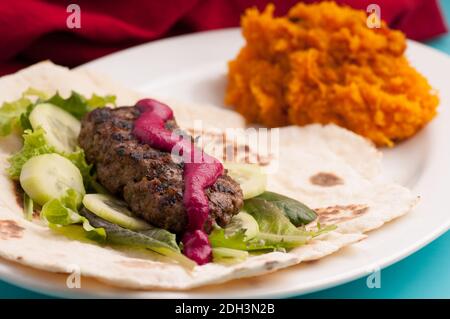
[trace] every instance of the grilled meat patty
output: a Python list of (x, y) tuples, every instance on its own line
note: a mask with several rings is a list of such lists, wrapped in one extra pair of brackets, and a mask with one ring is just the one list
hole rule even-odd
[[(170, 153), (160, 151), (138, 141), (132, 133), (134, 120), (140, 115), (139, 110), (134, 107), (121, 107), (117, 108), (100, 108), (89, 113), (82, 121), (81, 131), (79, 137), (79, 144), (85, 151), (87, 161), (95, 165), (99, 182), (111, 193), (123, 198), (135, 214), (154, 225), (176, 233), (182, 233), (187, 225), (187, 216), (183, 203), (184, 182), (183, 177), (183, 164), (173, 162)], [(214, 185), (204, 191), (209, 199), (210, 217), (211, 221), (215, 220), (221, 227), (229, 223), (233, 215), (238, 213), (243, 204), (243, 195), (239, 185), (225, 173), (219, 177)], [(177, 126), (176, 121), (169, 121), (165, 124), (167, 129), (174, 130)]]

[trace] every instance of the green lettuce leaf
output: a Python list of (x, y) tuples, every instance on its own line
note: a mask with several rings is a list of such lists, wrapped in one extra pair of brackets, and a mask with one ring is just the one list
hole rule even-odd
[(95, 108), (102, 107), (108, 104), (115, 104), (116, 97), (112, 95), (100, 96), (94, 94), (89, 100), (77, 92), (72, 91), (71, 95), (67, 98), (61, 97), (59, 93), (57, 93), (45, 102), (50, 103), (57, 106), (71, 114), (78, 119), (80, 119), (87, 113), (95, 109)]
[(42, 103), (42, 102), (47, 100), (48, 98), (47, 94), (41, 91), (37, 90), (33, 88), (28, 88), (23, 94), (24, 97), (34, 97), (34, 102), (29, 101), (31, 102), (30, 103), (27, 107), (25, 112), (23, 112), (20, 116), (20, 124), (23, 132), (24, 131), (28, 129), (31, 130), (33, 129), (29, 120), (29, 116), (32, 111), (37, 104)]
[(44, 92), (31, 88), (30, 88), (23, 92), (22, 96), (18, 99), (14, 101), (10, 102), (5, 102), (0, 108), (0, 136), (5, 136), (10, 134), (14, 130), (19, 130), (23, 131), (27, 129), (31, 129), (31, 125), (28, 119), (28, 116), (31, 112), (34, 106), (39, 103), (48, 98)]
[(36, 99), (43, 101), (48, 99), (49, 97), (46, 93), (40, 90), (35, 89), (30, 87), (25, 91), (24, 91), (22, 95), (26, 97), (33, 97)]
[(23, 195), (23, 202), (25, 218), (30, 221), (31, 221), (33, 217), (34, 207), (34, 203), (32, 199), (24, 192)]
[(92, 110), (98, 108), (103, 107), (106, 105), (116, 105), (116, 96), (112, 95), (99, 96), (94, 93), (91, 97), (92, 98), (87, 99), (87, 106), (88, 104), (90, 110)]
[(217, 247), (219, 248), (214, 248), (212, 249), (213, 255), (213, 262), (217, 263), (228, 264), (233, 264), (241, 262), (246, 260), (248, 256), (249, 255), (247, 251), (233, 249), (221, 247)]
[(99, 242), (104, 242), (106, 238), (106, 233), (104, 229), (100, 227), (96, 228), (91, 225), (86, 217), (82, 216), (78, 213), (78, 206), (81, 201), (79, 193), (74, 190), (69, 190), (66, 195), (60, 199), (53, 199), (46, 203), (42, 208), (41, 214), (42, 218), (48, 222), (51, 228), (54, 228), (60, 226), (67, 226), (77, 224), (81, 224), (87, 238)]
[(25, 97), (22, 97), (17, 100), (12, 102), (5, 102), (0, 108), (0, 136), (7, 136), (15, 130), (21, 128), (21, 115), (27, 111), (28, 106), (32, 103), (31, 100)]
[(221, 247), (233, 249), (250, 251), (251, 250), (257, 250), (261, 249), (272, 248), (266, 246), (264, 242), (260, 241), (250, 240), (245, 236), (245, 229), (237, 230), (231, 234), (227, 234), (225, 229), (220, 227), (216, 225), (213, 230), (209, 236), (210, 244), (211, 242), (212, 247), (217, 248)]
[(85, 187), (88, 190), (93, 190), (99, 193), (107, 193), (105, 189), (96, 181), (96, 177), (93, 172), (93, 165), (87, 163), (84, 150), (78, 147), (77, 147), (76, 151), (72, 153), (68, 154), (64, 153), (65, 154), (60, 154), (68, 159), (79, 169), (82, 176)]
[(196, 263), (194, 262), (182, 254), (176, 240), (176, 236), (166, 230), (157, 228), (152, 228), (141, 231), (133, 231), (119, 226), (113, 223), (107, 221), (90, 212), (83, 208), (81, 214), (87, 218), (94, 227), (105, 229), (107, 242), (112, 244), (124, 246), (132, 248), (141, 248), (148, 249), (175, 260), (191, 269)]
[(29, 116), (35, 105), (36, 104), (30, 104), (27, 108), (25, 112), (23, 112), (20, 116), (20, 124), (22, 131), (31, 130), (32, 130), (32, 126), (30, 120), (29, 121)]
[(80, 119), (87, 113), (96, 108), (102, 107), (106, 105), (115, 105), (116, 96), (110, 95), (101, 96), (93, 94), (89, 99), (80, 94), (73, 91), (68, 98), (64, 98), (58, 93), (49, 98), (46, 93), (29, 87), (22, 95), (19, 99), (11, 102), (5, 102), (0, 108), (0, 136), (7, 136), (15, 130), (24, 131), (32, 128), (29, 119), (29, 115), (37, 104), (44, 103), (50, 103), (55, 105), (70, 113), (77, 118)]
[(30, 130), (26, 130), (23, 135), (24, 142), (21, 150), (13, 155), (8, 159), (10, 166), (7, 171), (11, 178), (16, 180), (20, 177), (20, 173), (24, 164), (31, 158), (35, 156), (38, 156), (43, 154), (56, 153), (56, 149), (48, 144), (45, 139), (45, 130), (39, 129), (35, 131)]
[(293, 248), (305, 244), (311, 237), (311, 233), (305, 231), (294, 226), (284, 214), (277, 206), (270, 202), (262, 199), (253, 198), (246, 201), (244, 206), (244, 210), (255, 218), (259, 226), (259, 234), (255, 237), (266, 244), (264, 245), (286, 248)]
[[(265, 233), (260, 233), (255, 237), (249, 240), (245, 235), (245, 230), (234, 232), (233, 235), (227, 235), (226, 229), (216, 226), (208, 237), (213, 248), (228, 248), (232, 249), (256, 252), (259, 251), (265, 252), (276, 251), (285, 251), (285, 248), (292, 248), (304, 244), (304, 237), (290, 237), (286, 235), (283, 237), (277, 234)], [(290, 240), (290, 242), (285, 242), (285, 240)]]
[(271, 203), (281, 210), (289, 219), (293, 225), (297, 227), (308, 224), (313, 221), (317, 218), (317, 214), (311, 209), (304, 204), (296, 200), (277, 193), (267, 191), (262, 194), (256, 197), (256, 198), (265, 200)]
[(32, 157), (44, 154), (56, 153), (67, 158), (79, 169), (84, 181), (85, 187), (88, 191), (92, 189), (98, 192), (106, 192), (96, 181), (96, 179), (93, 173), (93, 166), (87, 163), (83, 149), (79, 148), (74, 152), (69, 154), (57, 152), (56, 149), (48, 144), (45, 138), (45, 131), (40, 128), (34, 131), (30, 130), (26, 130), (23, 135), (24, 143), (22, 149), (13, 155), (8, 159), (10, 166), (7, 171), (10, 177), (15, 180), (19, 179), (23, 165)]
[[(246, 234), (247, 230), (244, 223), (238, 230), (239, 223), (231, 223), (233, 226), (233, 231), (231, 232), (216, 225), (209, 237), (211, 244), (214, 248), (218, 248), (222, 247), (226, 248), (256, 252), (257, 251), (282, 251), (303, 245), (312, 238), (319, 235), (333, 230), (335, 226), (329, 226), (312, 230), (307, 230), (295, 227), (286, 215), (284, 211), (271, 201), (256, 197), (245, 201), (244, 210), (247, 214), (251, 215), (258, 224), (258, 232), (250, 238)], [(247, 221), (246, 225), (250, 225)]]
[[(73, 164), (78, 167), (82, 175), (86, 190), (94, 190), (99, 193), (106, 193), (105, 189), (97, 183), (92, 169), (92, 165), (87, 164), (84, 151), (80, 148), (70, 154), (61, 153), (47, 143), (45, 139), (45, 131), (39, 128), (33, 131), (29, 119), (29, 115), (37, 104), (42, 103), (51, 103), (70, 113), (79, 119), (89, 112), (96, 108), (111, 104), (115, 104), (115, 96), (110, 95), (102, 96), (94, 94), (88, 99), (84, 97), (76, 92), (72, 92), (68, 98), (64, 98), (58, 93), (49, 98), (44, 92), (31, 88), (24, 92), (21, 98), (13, 102), (4, 103), (0, 110), (0, 136), (8, 135), (15, 129), (20, 127), (23, 131), (24, 144), (21, 150), (9, 158), (10, 166), (7, 171), (11, 178), (17, 180), (20, 176), (21, 169), (26, 162), (32, 157), (44, 154), (57, 153), (71, 160)], [(27, 97), (34, 97), (34, 102)]]
[(209, 236), (209, 239), (213, 247), (225, 247), (233, 249), (246, 250), (255, 250), (269, 248), (264, 245), (264, 243), (258, 240), (253, 240), (259, 233), (259, 227), (257, 222), (254, 217), (245, 212), (241, 211), (240, 213), (234, 216), (226, 228), (222, 228), (215, 224), (213, 230)]
[(92, 175), (91, 173), (93, 165), (92, 164), (88, 164), (86, 160), (84, 150), (78, 147), (77, 147), (76, 151), (72, 153), (62, 155), (64, 156), (68, 159), (79, 169), (84, 181), (86, 182), (87, 180), (89, 183), (91, 178), (92, 180)]
[(77, 224), (73, 224), (65, 226), (54, 224), (49, 223), (48, 226), (53, 231), (60, 234), (69, 239), (78, 241), (83, 242), (91, 243), (95, 244), (100, 242), (95, 239), (96, 238), (90, 239), (88, 238), (85, 230), (82, 225)]

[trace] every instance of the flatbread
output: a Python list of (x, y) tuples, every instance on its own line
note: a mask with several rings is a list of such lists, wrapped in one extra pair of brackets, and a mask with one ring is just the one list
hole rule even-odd
[[(74, 266), (79, 268), (82, 274), (117, 286), (141, 289), (160, 289), (183, 290), (210, 284), (217, 284), (234, 279), (260, 275), (303, 262), (322, 258), (346, 246), (366, 238), (365, 232), (381, 227), (385, 223), (410, 211), (418, 198), (402, 186), (377, 182), (381, 155), (369, 142), (351, 132), (333, 125), (311, 125), (303, 127), (287, 127), (279, 130), (280, 142), (278, 152), (256, 149), (255, 144), (246, 146), (261, 161), (260, 151), (266, 155), (264, 166), (269, 172), (269, 189), (301, 200), (318, 212), (321, 224), (339, 224), (336, 230), (316, 238), (305, 245), (292, 250), (288, 253), (276, 252), (250, 257), (244, 262), (233, 265), (210, 264), (195, 267), (192, 272), (156, 254), (114, 249), (93, 243), (71, 240), (54, 232), (36, 221), (30, 222), (25, 219), (12, 182), (5, 173), (8, 157), (20, 148), (20, 139), (14, 135), (0, 140), (0, 256), (25, 265), (52, 272), (71, 272)], [(0, 102), (16, 100), (29, 86), (52, 94), (57, 90), (67, 96), (72, 89), (87, 96), (93, 93), (117, 95), (119, 104), (132, 105), (143, 96), (112, 81), (103, 75), (94, 74), (87, 70), (72, 71), (48, 62), (43, 62), (0, 79)], [(209, 137), (223, 134), (228, 127), (245, 128), (245, 123), (241, 116), (231, 111), (215, 107), (178, 103), (173, 101), (169, 104), (173, 107), (178, 122), (183, 129), (192, 130), (196, 120), (201, 119), (207, 141)], [(237, 142), (227, 136), (227, 143), (232, 149)], [(258, 133), (242, 133), (244, 139)], [(236, 157), (235, 161), (242, 161), (246, 159)], [(209, 143), (215, 143), (212, 137)], [(272, 170), (275, 165), (279, 170)]]

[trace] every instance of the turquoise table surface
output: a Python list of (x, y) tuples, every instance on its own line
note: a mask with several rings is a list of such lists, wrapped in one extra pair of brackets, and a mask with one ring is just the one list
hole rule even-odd
[[(300, 296), (299, 298), (450, 298), (450, 230), (428, 245), (412, 255), (386, 268), (381, 271), (381, 287), (369, 289), (366, 283), (367, 278), (362, 278), (343, 285), (307, 295)], [(0, 280), (0, 298), (47, 298), (47, 296), (17, 287)], [(437, 49), (450, 54), (450, 35), (447, 35), (428, 42), (427, 44)], [(450, 0), (442, 0), (441, 4), (448, 23), (450, 21)]]

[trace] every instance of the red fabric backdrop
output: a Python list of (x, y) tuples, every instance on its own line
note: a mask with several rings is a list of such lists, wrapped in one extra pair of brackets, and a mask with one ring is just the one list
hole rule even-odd
[[(124, 1), (106, 0), (62, 1), (50, 0), (0, 0), (0, 74), (6, 74), (43, 59), (50, 59), (56, 63), (72, 67), (112, 52), (155, 39), (182, 33), (238, 26), (240, 16), (247, 7), (256, 6), (262, 9), (267, 3), (274, 2), (277, 8), (276, 14), (283, 14), (299, 0), (129, 0)], [(393, 27), (400, 29), (413, 39), (424, 40), (446, 32), (446, 28), (436, 0), (342, 0), (337, 2), (347, 4), (365, 10), (370, 3), (377, 3), (381, 8), (381, 17)], [(68, 16), (67, 7), (71, 3), (77, 3), (81, 9), (81, 29), (68, 29), (66, 22)]]

